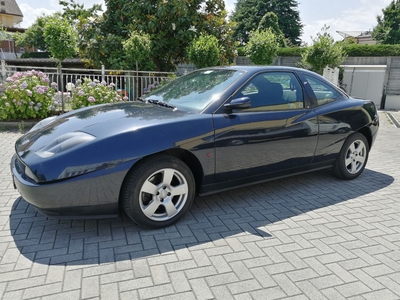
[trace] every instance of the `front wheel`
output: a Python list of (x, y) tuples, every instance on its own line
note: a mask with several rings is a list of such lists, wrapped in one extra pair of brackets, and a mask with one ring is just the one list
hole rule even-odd
[(368, 142), (364, 135), (356, 132), (348, 137), (344, 144), (340, 152), (338, 157), (335, 162), (333, 167), (333, 171), (336, 176), (343, 179), (353, 179), (359, 176), (363, 171), (367, 163), (368, 159), (369, 151), (369, 147)]
[(175, 223), (188, 211), (195, 197), (195, 183), (193, 175), (191, 171), (185, 163), (175, 157), (167, 155), (161, 155), (148, 158), (140, 162), (128, 174), (123, 185), (121, 193), (121, 203), (124, 210), (129, 217), (137, 224), (145, 227), (156, 228), (166, 227)]

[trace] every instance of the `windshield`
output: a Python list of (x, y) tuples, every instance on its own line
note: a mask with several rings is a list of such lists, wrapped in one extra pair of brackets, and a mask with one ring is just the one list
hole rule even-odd
[(156, 90), (142, 97), (143, 101), (155, 100), (163, 102), (185, 111), (200, 112), (212, 102), (219, 99), (223, 92), (245, 72), (241, 71), (228, 69), (210, 69), (208, 70), (198, 70), (174, 80), (166, 86)]

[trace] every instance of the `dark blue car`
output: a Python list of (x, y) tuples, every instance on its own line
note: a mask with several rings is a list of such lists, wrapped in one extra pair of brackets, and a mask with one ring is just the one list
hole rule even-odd
[(342, 91), (317, 74), (301, 69), (282, 67), (235, 67), (201, 69), (173, 81), (169, 84), (135, 101), (116, 104), (106, 104), (84, 108), (42, 121), (17, 141), (11, 165), (15, 185), (24, 199), (46, 215), (60, 217), (83, 218), (118, 215), (121, 207), (130, 218), (140, 225), (155, 228), (171, 225), (180, 219), (188, 210), (197, 195), (202, 195), (309, 171), (331, 168), (336, 176), (345, 179), (354, 179), (362, 173), (367, 163), (369, 151), (375, 139), (379, 124), (377, 112), (373, 102), (351, 98)]

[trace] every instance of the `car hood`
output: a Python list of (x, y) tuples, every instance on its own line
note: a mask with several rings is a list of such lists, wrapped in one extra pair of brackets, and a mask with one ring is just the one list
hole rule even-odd
[(201, 144), (208, 143), (213, 137), (213, 128), (212, 115), (186, 112), (164, 107), (154, 104), (148, 104), (141, 102), (129, 102), (124, 103), (101, 105), (82, 109), (59, 116), (48, 123), (44, 120), (41, 126), (34, 128), (16, 142), (16, 150), (20, 162), (30, 170), (31, 178), (37, 182), (50, 182), (84, 174), (98, 170), (107, 169), (110, 173), (112, 169), (127, 172), (134, 163), (142, 157), (173, 148), (178, 148), (190, 150)]
[(139, 102), (135, 101), (115, 104), (108, 104), (89, 107), (70, 112), (62, 115), (58, 117), (48, 124), (42, 127), (29, 132), (19, 139), (16, 143), (16, 151), (22, 158), (27, 151), (32, 152), (37, 150), (52, 142), (55, 138), (71, 132), (84, 132), (94, 136), (99, 139), (114, 135), (137, 130), (148, 126), (161, 125), (173, 122), (177, 122), (193, 118), (194, 115), (201, 116), (200, 114), (196, 114), (164, 107), (158, 105)]

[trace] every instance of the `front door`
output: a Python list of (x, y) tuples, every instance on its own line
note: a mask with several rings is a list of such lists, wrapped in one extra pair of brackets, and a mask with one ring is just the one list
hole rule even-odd
[(216, 183), (231, 180), (253, 177), (264, 174), (281, 172), (285, 170), (297, 168), (311, 163), (316, 149), (318, 136), (318, 123), (313, 110), (308, 108), (303, 96), (303, 89), (293, 72), (266, 72), (255, 76), (231, 98), (249, 97), (253, 103), (250, 108), (238, 110), (231, 113), (220, 113), (214, 114), (215, 139), (216, 151)]

